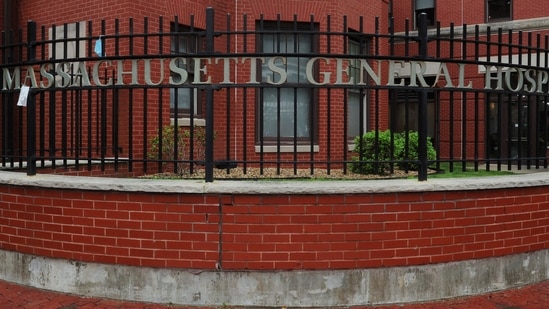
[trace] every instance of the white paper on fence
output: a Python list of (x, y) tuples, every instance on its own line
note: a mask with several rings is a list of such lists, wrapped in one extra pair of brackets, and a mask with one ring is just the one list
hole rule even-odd
[(23, 107), (27, 106), (27, 100), (30, 87), (25, 85), (24, 84), (21, 88), (21, 89), (18, 101), (17, 106), (23, 106)]

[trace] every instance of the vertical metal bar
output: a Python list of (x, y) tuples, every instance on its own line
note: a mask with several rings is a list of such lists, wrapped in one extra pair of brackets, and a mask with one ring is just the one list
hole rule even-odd
[[(418, 117), (419, 121), (418, 128), (418, 158), (419, 162), (418, 177), (419, 181), (427, 181), (427, 164), (428, 166), (427, 150), (427, 90), (421, 87), (420, 92), (420, 96), (418, 112)], [(427, 58), (428, 33), (427, 32), (427, 16), (424, 12), (419, 15), (418, 39), (419, 43), (418, 49), (419, 57), (423, 59)]]
[[(379, 140), (380, 124), (380, 110), (379, 89), (373, 89), (374, 95), (373, 101), (374, 107), (374, 126), (376, 142), (380, 141)], [(379, 18), (375, 18), (375, 34), (373, 42), (374, 44), (374, 54), (379, 54), (380, 38), (380, 33), (379, 26), (380, 28)], [(369, 130), (364, 131), (364, 122), (362, 119), (364, 114), (368, 115), (368, 113), (364, 113), (363, 103), (362, 92), (360, 98), (360, 118), (359, 125), (360, 127), (359, 134), (361, 137)], [(362, 17), (360, 20), (360, 32), (364, 34), (364, 21)], [(391, 135), (391, 145), (394, 150), (394, 137), (392, 132)], [(393, 173), (393, 166), (394, 165), (390, 164), (390, 172)], [(376, 151), (376, 161), (380, 160), (379, 159), (379, 155)], [(362, 45), (362, 38), (359, 43)], [(393, 156), (392, 152), (390, 156)], [(360, 144), (362, 145), (362, 140)], [(365, 123), (368, 124), (368, 122)]]
[[(189, 149), (188, 151), (189, 155), (188, 159), (189, 173), (192, 174), (194, 173), (194, 163), (195, 159), (194, 157), (196, 144), (195, 146), (195, 124), (194, 124), (196, 112), (195, 109), (195, 101), (196, 99), (195, 94), (198, 89), (194, 88), (187, 89), (190, 90), (192, 99), (189, 108), (190, 121), (189, 124)], [(187, 47), (187, 52), (189, 52), (189, 47), (191, 48), (190, 52), (195, 54), (200, 52), (200, 46), (199, 39), (195, 39), (195, 34), (191, 35), (192, 39), (192, 43), (186, 42), (191, 45)], [(190, 32), (194, 34), (196, 30), (195, 28), (194, 15), (190, 14)], [(179, 118), (175, 116), (175, 120), (174, 124), (177, 124)], [(178, 54), (180, 50), (178, 46), (177, 50)], [(185, 159), (183, 154), (182, 160)], [(179, 38), (177, 43), (179, 46)], [(180, 126), (176, 125), (175, 127), (177, 128)]]
[(92, 134), (93, 130), (92, 123), (93, 123), (92, 119), (92, 115), (93, 97), (97, 97), (98, 96), (98, 92), (91, 89), (90, 89), (86, 92), (88, 92), (87, 97), (87, 133), (87, 154), (86, 152), (87, 160), (87, 166), (88, 170), (91, 170), (92, 166)]
[[(282, 107), (281, 106), (281, 87), (276, 88), (277, 93), (276, 98), (277, 102), (276, 103), (277, 108), (276, 125), (277, 132), (276, 147), (277, 148), (276, 155), (276, 175), (280, 175), (281, 169), (281, 120), (282, 122), (281, 111)], [(280, 54), (282, 49), (284, 53), (289, 53), (287, 42), (290, 34), (286, 33), (284, 35), (284, 46), (281, 47), (282, 43), (281, 26), (281, 18), (280, 14), (277, 14), (276, 25), (277, 32), (276, 37), (276, 46), (273, 46), (274, 48), (273, 52)], [(297, 89), (295, 86), (293, 89), (294, 96), (293, 97), (293, 105), (294, 109), (293, 120), (294, 144), (296, 143), (295, 137), (297, 129), (296, 125), (297, 125), (296, 115), (297, 111)], [(294, 27), (292, 28), (294, 32), (294, 36), (295, 38), (296, 24), (297, 22), (295, 14), (294, 17)], [(294, 45), (294, 53), (297, 53), (297, 41)], [(294, 156), (295, 154), (295, 147), (294, 149)]]
[[(316, 121), (318, 120), (314, 117), (317, 113), (314, 111), (317, 110), (316, 104), (310, 102), (309, 108), (310, 122), (310, 149), (309, 153), (310, 157), (310, 174), (313, 175), (314, 173), (314, 169), (315, 159), (314, 161), (315, 154), (314, 149), (314, 145), (316, 141), (318, 132), (315, 128), (317, 124)], [(314, 15), (311, 14), (310, 21), (310, 31), (313, 32), (316, 30), (314, 19)], [(318, 37), (313, 35), (310, 39), (312, 43), (312, 46), (314, 46), (318, 38)], [(313, 89), (310, 91), (313, 98), (315, 94), (315, 90)], [(313, 52), (318, 51), (313, 47), (309, 52)], [(298, 69), (301, 71), (301, 68)], [(299, 67), (299, 60), (298, 65)], [(297, 41), (296, 44), (297, 47)], [(298, 81), (301, 82), (301, 80)]]
[[(142, 168), (145, 173), (147, 170), (148, 160), (149, 156), (148, 151), (148, 138), (147, 134), (148, 124), (148, 99), (147, 101), (148, 95), (148, 88), (144, 88), (143, 93), (144, 98), (143, 107), (143, 118), (142, 135), (143, 145), (142, 149), (143, 153), (147, 154), (147, 159), (143, 160), (143, 164)], [(162, 21), (163, 17), (159, 15), (158, 28), (158, 38), (159, 44), (161, 44), (162, 39), (163, 35), (162, 34), (163, 30)], [(144, 53), (147, 54), (148, 52), (148, 40), (146, 36), (144, 44)], [(144, 32), (148, 34), (148, 20), (145, 16), (145, 24), (146, 26)], [(159, 45), (158, 53), (162, 54), (162, 47)], [(161, 103), (159, 105), (160, 110), (162, 108)], [(161, 92), (163, 90), (159, 89), (157, 90)]]
[[(496, 140), (495, 142), (499, 145), (498, 148), (494, 154), (494, 159), (490, 158), (487, 158), (487, 170), (489, 170), (492, 163), (495, 158), (496, 162), (498, 171), (501, 165), (501, 151), (502, 147), (501, 140), (501, 133), (498, 128), (496, 131)], [(492, 45), (491, 40), (492, 35), (491, 32), (491, 28), (488, 26), (486, 30), (486, 43), (484, 47), (486, 55), (492, 55), (491, 49)], [(499, 127), (499, 115), (501, 108), (500, 100), (498, 95), (497, 97), (498, 101), (497, 100), (498, 111), (495, 119), (489, 117), (485, 118), (492, 122)], [(489, 92), (484, 93), (488, 98), (487, 104), (491, 103), (495, 96)], [(489, 129), (491, 124), (487, 124), (487, 128)], [(478, 38), (476, 35), (476, 41), (480, 42)], [(489, 108), (489, 104), (486, 108), (488, 110)], [(489, 153), (488, 149), (486, 152)]]
[[(549, 124), (545, 122), (545, 126), (543, 129), (543, 139), (545, 143), (543, 146), (543, 152), (542, 156), (544, 157), (543, 163), (543, 167), (547, 169), (547, 142), (549, 139), (549, 135), (547, 131), (547, 127)], [(547, 67), (549, 64), (549, 56), (546, 52), (544, 53), (541, 52), (541, 49), (538, 49), (538, 59), (543, 55), (544, 59), (544, 63), (545, 65), (544, 67), (547, 71)], [(542, 96), (544, 104), (543, 105), (543, 114), (546, 120), (549, 115), (547, 108), (547, 102), (549, 102), (547, 95)], [(545, 48), (543, 49), (548, 50), (549, 48), (549, 36), (545, 35), (544, 38)], [(541, 46), (541, 35), (538, 34), (538, 46)], [(541, 63), (540, 58), (537, 63)]]
[[(343, 111), (344, 115), (343, 130), (344, 138), (342, 147), (344, 163), (343, 165), (344, 173), (348, 172), (347, 171), (347, 166), (346, 162), (349, 160), (348, 143), (348, 135), (349, 119), (348, 115), (349, 105), (348, 91), (343, 91)], [(343, 48), (343, 53), (348, 54), (349, 43), (350, 39), (348, 24), (348, 20), (347, 16), (343, 16), (343, 20), (342, 39), (344, 41)], [(359, 160), (362, 161), (362, 141), (363, 135), (358, 135), (359, 141), (357, 145), (358, 147)], [(328, 115), (332, 115), (329, 112)], [(329, 136), (332, 134), (326, 134)], [(330, 99), (328, 102), (332, 101)], [(330, 90), (330, 88), (327, 89)]]
[[(41, 162), (41, 166), (44, 166), (45, 162), (46, 152), (46, 135), (45, 137), (46, 131), (46, 109), (44, 108), (46, 105), (46, 96), (45, 92), (42, 92), (40, 99), (39, 123), (39, 129), (40, 135), (38, 144), (39, 146), (39, 154)], [(45, 40), (43, 39), (46, 38), (45, 31), (45, 26), (42, 26), (40, 30), (41, 30), (41, 40)], [(41, 51), (40, 59), (46, 59), (46, 53), (45, 48), (42, 48)]]
[[(467, 123), (468, 121), (467, 117), (468, 113), (467, 98), (467, 92), (463, 91), (461, 97), (462, 119), (462, 135), (461, 140), (462, 144), (461, 149), (462, 150), (461, 159), (462, 171), (465, 172), (467, 168), (466, 163), (467, 165), (467, 145), (468, 127)], [(462, 51), (462, 60), (466, 59), (467, 48), (466, 44), (467, 30), (467, 25), (464, 23), (463, 28)]]
[[(52, 167), (50, 168), (55, 169), (56, 167), (56, 159), (55, 161), (57, 138), (56, 140), (56, 135), (57, 131), (56, 128), (57, 124), (56, 115), (56, 98), (55, 83), (52, 83), (49, 92), (49, 104), (48, 111), (49, 115), (48, 120), (49, 128), (48, 130), (49, 134), (48, 138), (49, 142), (48, 147), (49, 157)], [(56, 40), (56, 27), (52, 25), (51, 35), (51, 39), (54, 43)], [(52, 48), (51, 59), (56, 59), (56, 48)], [(55, 67), (51, 70), (55, 71)]]
[[(524, 124), (525, 128), (526, 140), (526, 169), (531, 169), (532, 162), (531, 158), (535, 157), (535, 153), (532, 153), (532, 149), (531, 145), (537, 145), (538, 141), (534, 136), (533, 132), (538, 132), (536, 127), (538, 122), (532, 116), (532, 112), (536, 113), (537, 107), (536, 109), (537, 104), (531, 104), (531, 100), (536, 97), (527, 94), (525, 103), (526, 105), (526, 120)], [(519, 46), (519, 53), (525, 53), (528, 55), (527, 66), (530, 67), (532, 66), (532, 56), (531, 52), (532, 40), (532, 32), (522, 33), (524, 32), (520, 31), (519, 38), (519, 45), (523, 43), (523, 35), (527, 35), (526, 36), (528, 47)], [(522, 59), (520, 59), (518, 63), (522, 65)], [(526, 48), (526, 51), (522, 50)]]
[[(455, 139), (454, 130), (455, 114), (454, 116), (455, 97), (454, 92), (450, 92), (449, 109), (449, 171), (453, 173), (454, 167), (454, 147)], [(454, 44), (455, 40), (455, 28), (453, 23), (451, 23), (450, 28), (450, 59), (454, 59), (454, 52), (455, 48)]]
[[(247, 137), (248, 133), (248, 127), (246, 119), (247, 112), (248, 97), (247, 99), (248, 88), (244, 87), (243, 89), (243, 95), (242, 99), (243, 105), (243, 110), (244, 120), (242, 124), (243, 126), (243, 135), (242, 133), (243, 140), (242, 144), (244, 149), (242, 156), (243, 164), (243, 168), (245, 175), (247, 172), (247, 149), (248, 141)], [(243, 54), (248, 52), (247, 40), (248, 42), (247, 15), (243, 14), (242, 27), (243, 35), (242, 42)], [(236, 80), (237, 84), (240, 81)], [(238, 46), (238, 44), (235, 45)]]
[(36, 175), (36, 153), (35, 155), (36, 147), (36, 143), (35, 145), (36, 137), (36, 123), (35, 119), (36, 113), (36, 97), (35, 93), (31, 90), (27, 103), (27, 122), (28, 120), (27, 129), (27, 175), (30, 176)]
[[(259, 111), (259, 120), (258, 124), (259, 138), (259, 163), (260, 175), (263, 175), (264, 169), (264, 156), (265, 158), (264, 144), (265, 140), (264, 135), (264, 109), (265, 105), (264, 100), (264, 87), (259, 87), (259, 96), (260, 100), (258, 109)], [(256, 27), (256, 31), (259, 35), (258, 43), (260, 52), (265, 53), (265, 48), (263, 43), (265, 32), (265, 30), (263, 14), (260, 14), (258, 25)]]
[(474, 127), (474, 170), (478, 172), (479, 166), (479, 148), (480, 142), (479, 133), (481, 120), (480, 115), (481, 111), (479, 109), (479, 102), (480, 98), (478, 92), (475, 92), (474, 95), (475, 99), (474, 100), (474, 120), (475, 118)]
[[(7, 120), (14, 118), (9, 116), (8, 110), (9, 111), (8, 107), (11, 106), (10, 101), (11, 95), (6, 94), (2, 94), (1, 98), (3, 103), (1, 108), (2, 112), (2, 129), (1, 146), (2, 166), (6, 166), (5, 165), (9, 147), (7, 141), (12, 140), (9, 136), (9, 132), (8, 130), (10, 127)], [(1, 32), (1, 42), (0, 51), (2, 55), (2, 60), (4, 64), (9, 64), (10, 60), (6, 46), (8, 46), (6, 37), (8, 36), (8, 30), (3, 31), (5, 32)]]
[[(158, 114), (157, 133), (156, 137), (158, 140), (158, 153), (157, 153), (153, 155), (155, 156), (150, 158), (153, 159), (157, 160), (156, 165), (156, 170), (158, 173), (162, 172), (162, 118), (163, 114), (162, 112), (163, 108), (163, 104), (161, 103), (158, 107)], [(158, 93), (158, 102), (163, 102), (163, 91), (159, 90)], [(145, 165), (144, 167), (144, 171), (148, 171)], [(143, 131), (146, 132), (148, 131)]]
[[(36, 118), (35, 120), (36, 112), (36, 95), (31, 91), (27, 104), (27, 175), (30, 176), (36, 175)], [(27, 34), (27, 61), (31, 62), (35, 60), (36, 52), (36, 23), (30, 20), (27, 24), (28, 31)]]
[[(16, 112), (17, 119), (16, 124), (17, 124), (17, 128), (13, 135), (17, 134), (17, 138), (14, 144), (14, 148), (13, 149), (15, 157), (19, 166), (23, 166), (25, 158), (24, 154), (25, 151), (23, 142), (24, 140), (24, 132), (23, 128), (24, 124), (24, 117), (23, 112)], [(24, 58), (23, 51), (24, 53), (24, 46), (23, 31), (18, 29), (17, 34), (17, 42), (21, 42), (16, 44), (15, 51), (16, 56), (15, 57), (16, 61), (22, 62)], [(12, 167), (16, 160), (12, 159), (11, 161)]]
[[(389, 90), (388, 94), (389, 102), (389, 127), (391, 131), (390, 138), (390, 144), (393, 150), (395, 146), (394, 134), (396, 130), (397, 116), (397, 112), (398, 108), (396, 90)], [(389, 56), (394, 56), (395, 52), (394, 27), (394, 19), (392, 11), (392, 0), (391, 2), (390, 26), (389, 33), (390, 37), (389, 42)], [(379, 48), (379, 35), (376, 34), (375, 49), (378, 50)], [(394, 149), (391, 153), (390, 160), (393, 162), (395, 158)], [(376, 111), (373, 112), (377, 115), (379, 113)], [(370, 120), (370, 117), (367, 119)]]
[[(331, 90), (329, 87), (326, 91), (327, 103), (327, 117), (326, 121), (327, 123), (326, 127), (327, 143), (327, 161), (326, 166), (328, 176), (331, 172), (331, 152), (332, 154), (331, 144), (332, 142), (330, 133), (332, 129), (331, 124), (332, 121), (331, 116), (332, 105), (331, 107), (332, 95)], [(331, 44), (331, 38), (333, 34), (331, 32), (331, 16), (327, 14), (327, 18), (326, 22), (327, 26), (326, 33), (327, 31), (326, 40), (326, 51), (329, 55), (332, 53)], [(346, 109), (344, 104), (344, 119), (343, 123), (344, 127), (343, 136), (344, 136), (343, 141), (344, 140), (343, 144), (347, 146), (347, 136), (346, 132), (347, 114)], [(343, 37), (344, 45), (347, 45), (345, 37)], [(344, 157), (347, 152), (344, 147)], [(320, 125), (319, 130), (320, 132)]]
[[(213, 182), (213, 168), (214, 124), (213, 91), (213, 87), (209, 86), (206, 89), (206, 133), (205, 156), (205, 182)], [(206, 10), (206, 53), (211, 55), (214, 51), (214, 9), (209, 6)]]
[[(513, 95), (510, 93), (505, 93), (507, 100), (506, 109), (506, 113), (507, 133), (506, 139), (507, 141), (507, 148), (506, 155), (508, 159), (507, 162), (507, 170), (512, 170), (512, 143), (513, 127), (512, 123), (513, 103), (512, 105)], [(512, 32), (508, 40), (507, 44), (504, 43), (504, 34), (502, 28), (498, 28), (498, 63), (502, 63), (502, 60), (504, 56), (509, 56), (509, 61), (512, 62), (512, 49), (513, 41)], [(504, 55), (503, 49), (507, 47), (508, 51), (506, 55)], [(500, 126), (504, 125), (503, 121), (500, 121)]]
[[(158, 148), (158, 152), (153, 159), (157, 159), (157, 172), (161, 173), (162, 169), (162, 120), (164, 119), (163, 110), (163, 90), (159, 88), (158, 93), (158, 102), (162, 102), (158, 106), (157, 133), (158, 142), (159, 142)], [(164, 21), (161, 16), (159, 19), (159, 32), (160, 34), (158, 38), (158, 53), (162, 55), (165, 51), (164, 46)], [(148, 116), (143, 119), (147, 119), (144, 123), (145, 124), (144, 131), (145, 136), (148, 129)], [(168, 47), (172, 39), (173, 33), (173, 29), (169, 29), (170, 35), (168, 38)], [(176, 15), (174, 18), (174, 27), (177, 27), (178, 22), (178, 18)], [(144, 165), (143, 170), (147, 172), (147, 166)], [(174, 120), (177, 121), (177, 116)], [(168, 52), (172, 52), (170, 49)], [(174, 96), (177, 98), (177, 95)], [(177, 102), (177, 99), (174, 100)], [(178, 42), (178, 40), (175, 41)]]
[[(179, 121), (179, 91), (181, 90), (177, 86), (174, 90), (173, 98), (174, 102), (173, 115), (173, 134), (172, 139), (173, 146), (172, 153), (168, 154), (173, 162), (173, 173), (179, 173), (178, 166), (180, 165), (178, 161), (184, 158), (180, 158), (179, 145), (179, 136), (180, 132)], [(184, 30), (180, 28), (178, 17), (176, 17), (172, 31), (177, 34), (170, 36), (171, 40), (175, 40), (175, 48), (170, 53), (179, 53), (182, 47), (180, 41), (181, 38), (179, 32)], [(192, 116), (194, 104), (190, 102), (190, 115)], [(191, 135), (190, 151), (191, 155), (193, 152), (193, 148), (192, 137)], [(163, 127), (159, 126), (159, 131), (162, 136)], [(161, 136), (160, 141), (165, 137)], [(163, 155), (160, 155), (160, 158), (163, 158)], [(192, 130), (190, 130), (191, 134), (192, 136)], [(191, 123), (193, 117), (191, 117)]]
[(45, 124), (45, 96), (43, 92), (40, 98), (40, 107), (38, 119), (39, 119), (39, 126), (38, 130), (39, 134), (39, 139), (38, 143), (39, 151), (39, 155), (41, 163), (41, 166), (44, 166), (45, 162), (45, 131), (46, 133)]
[[(436, 104), (435, 105), (435, 125), (433, 134), (434, 134), (434, 146), (437, 150), (436, 155), (435, 161), (436, 160), (435, 166), (436, 170), (441, 170), (441, 148), (442, 150), (441, 143), (441, 110), (442, 110), (440, 102), (441, 102), (440, 97), (440, 92), (435, 97)], [(437, 21), (436, 34), (436, 40), (437, 44), (436, 49), (436, 58), (440, 58), (441, 52), (441, 23)]]
[[(226, 164), (226, 173), (229, 173), (230, 171), (231, 143), (231, 122), (232, 124), (231, 113), (232, 108), (231, 99), (231, 92), (229, 88), (226, 88), (226, 128), (227, 136), (225, 148), (226, 148), (225, 156)], [(227, 36), (225, 53), (231, 53), (231, 42), (234, 40), (230, 30), (231, 28), (231, 15), (227, 14), (226, 17), (226, 27), (228, 31)]]
[[(75, 159), (75, 167), (78, 171), (79, 168), (81, 151), (82, 130), (81, 126), (82, 122), (81, 120), (82, 92), (81, 88), (82, 84), (82, 80), (81, 77), (75, 76), (71, 72), (71, 78), (73, 86), (75, 83), (81, 87), (79, 87), (71, 92), (72, 97), (71, 116), (72, 127), (71, 129), (73, 136), (72, 135), (71, 145), (73, 150), (72, 154)], [(82, 39), (80, 35), (80, 23), (76, 23), (76, 36), (75, 44), (76, 42), (75, 58), (80, 58), (80, 54), (85, 51), (80, 50), (80, 43)], [(78, 64), (76, 63), (73, 65), (78, 66)]]
[[(427, 90), (423, 88), (419, 90), (418, 127), (418, 158), (419, 162), (418, 177), (419, 182), (427, 180), (427, 114)], [(419, 42), (419, 57), (423, 59), (427, 58), (427, 45), (428, 41), (427, 28), (427, 14), (421, 13), (419, 17), (418, 38)]]
[[(61, 150), (63, 162), (63, 167), (67, 169), (68, 163), (68, 145), (69, 143), (68, 138), (70, 133), (69, 126), (69, 110), (68, 106), (69, 102), (69, 91), (67, 88), (63, 88), (61, 98), (61, 129)], [(68, 24), (64, 22), (63, 27), (63, 34), (61, 39), (63, 47), (63, 50), (60, 55), (61, 59), (68, 59)], [(58, 65), (62, 66), (64, 70), (69, 70), (69, 73), (72, 69), (70, 63), (59, 63)]]

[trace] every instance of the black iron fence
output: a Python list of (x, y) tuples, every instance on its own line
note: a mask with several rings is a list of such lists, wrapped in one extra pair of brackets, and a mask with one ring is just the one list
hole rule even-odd
[(42, 27), (30, 21), (25, 29), (3, 32), (1, 47), (1, 166), (12, 169), (25, 168), (30, 176), (41, 168), (86, 170), (99, 169), (132, 176), (167, 173), (209, 180), (226, 177), (291, 177), (321, 174), (325, 177), (354, 177), (358, 175), (392, 175), (417, 171), (418, 180), (427, 180), (429, 169), (519, 169), (546, 168), (549, 131), (549, 80), (548, 59), (549, 41), (546, 33), (493, 29), (485, 25), (428, 28), (424, 16), (419, 19), (417, 31), (407, 25), (402, 33), (381, 33), (378, 19), (369, 32), (363, 19), (354, 22), (344, 18), (336, 24), (329, 17), (286, 20), (243, 16), (237, 22), (229, 16), (214, 17), (214, 10), (208, 9), (204, 24), (198, 24), (192, 16), (183, 20), (164, 18), (93, 23), (87, 22)]

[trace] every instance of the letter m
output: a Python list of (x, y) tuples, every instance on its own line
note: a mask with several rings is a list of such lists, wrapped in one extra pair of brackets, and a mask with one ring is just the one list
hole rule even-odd
[(9, 72), (8, 68), (3, 68), (2, 89), (3, 90), (7, 90), (20, 89), (20, 78), (21, 76), (20, 71), (20, 67), (15, 67), (13, 73), (13, 77)]

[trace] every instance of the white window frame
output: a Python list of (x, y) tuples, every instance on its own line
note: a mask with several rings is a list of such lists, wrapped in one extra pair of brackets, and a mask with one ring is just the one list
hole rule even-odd
[[(301, 76), (306, 66), (301, 62), (305, 62), (309, 59), (302, 57), (298, 59), (293, 59), (291, 54), (293, 50), (288, 50), (286, 46), (289, 41), (279, 41), (273, 40), (272, 45), (275, 49), (284, 48), (284, 51), (278, 50), (265, 50), (264, 45), (266, 43), (265, 36), (270, 36), (271, 34), (258, 35), (259, 52), (287, 54), (288, 63), (284, 64), (287, 66), (294, 65), (298, 65), (298, 71), (292, 77), (288, 76), (289, 81), (285, 83), (286, 87), (280, 88), (266, 86), (262, 93), (266, 90), (274, 91), (297, 90), (299, 97), (301, 88), (308, 91), (308, 104), (307, 111), (309, 119), (308, 128), (308, 136), (297, 136), (297, 137), (286, 135), (282, 136), (264, 136), (266, 126), (261, 126), (259, 122), (264, 118), (260, 113), (260, 105), (265, 103), (264, 98), (265, 94), (257, 96), (256, 133), (257, 134), (256, 143), (259, 144), (263, 140), (263, 146), (256, 146), (256, 151), (262, 150), (266, 152), (270, 152), (272, 147), (279, 140), (281, 145), (280, 152), (294, 152), (311, 151), (311, 144), (317, 142), (317, 125), (316, 125), (318, 109), (315, 105), (317, 100), (314, 89), (309, 87), (300, 88), (300, 84), (307, 85), (306, 75)], [(298, 38), (303, 35), (299, 32), (302, 30), (310, 32), (310, 24), (306, 23), (299, 23), (296, 31), (292, 22), (284, 22), (280, 27), (286, 31), (291, 31), (280, 34), (272, 34), (274, 38), (286, 36), (298, 36), (294, 43), (304, 43)], [(309, 36), (307, 43), (311, 53), (317, 49), (314, 34), (305, 33)], [(263, 29), (277, 30), (276, 23), (270, 23)], [(267, 83), (267, 77), (262, 69), (261, 71), (262, 83)], [(265, 68), (269, 60), (267, 56), (261, 69)], [(268, 75), (275, 82), (278, 75)], [(298, 148), (289, 145), (293, 145), (297, 138)], [(313, 146), (314, 151), (318, 151), (318, 147)], [(288, 68), (286, 72), (292, 72)], [(263, 127), (263, 133), (259, 128)], [(291, 81), (291, 78), (298, 79)], [(295, 62), (290, 63), (290, 59)], [(298, 130), (298, 134), (303, 131)], [(303, 104), (298, 101), (297, 104)], [(294, 96), (293, 100), (297, 100)], [(292, 123), (292, 131), (294, 125)], [(270, 72), (266, 69), (265, 72)], [(280, 98), (275, 99), (280, 101)], [(280, 102), (281, 106), (284, 103)], [(310, 112), (312, 107), (312, 114)]]

